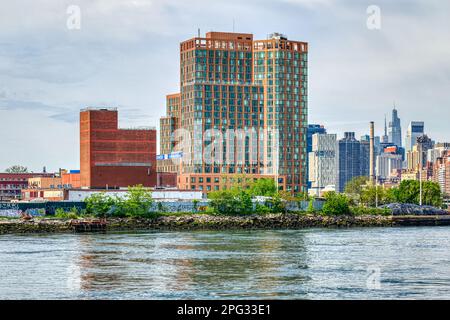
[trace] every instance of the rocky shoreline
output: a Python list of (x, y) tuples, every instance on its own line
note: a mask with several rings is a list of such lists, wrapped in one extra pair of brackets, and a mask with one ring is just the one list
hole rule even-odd
[[(18, 220), (0, 220), (0, 234), (48, 233), (64, 233), (98, 231), (108, 232), (123, 231), (168, 230), (219, 230), (242, 229), (288, 229), (371, 227), (418, 226), (435, 226), (450, 225), (450, 216), (346, 216), (336, 217), (290, 214), (270, 214), (266, 215), (232, 216), (193, 215), (175, 216), (164, 216), (153, 219), (135, 218), (112, 218), (102, 222), (103, 228), (95, 227), (90, 228), (94, 223), (90, 220), (37, 219), (28, 221)], [(82, 225), (82, 230), (78, 227)]]

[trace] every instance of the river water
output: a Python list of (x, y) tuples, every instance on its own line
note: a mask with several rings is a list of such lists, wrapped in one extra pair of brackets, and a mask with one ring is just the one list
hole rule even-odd
[(157, 232), (135, 233), (32, 235), (0, 235), (0, 299), (249, 299), (450, 299), (450, 227), (421, 227), (410, 228), (321, 229), (268, 231)]

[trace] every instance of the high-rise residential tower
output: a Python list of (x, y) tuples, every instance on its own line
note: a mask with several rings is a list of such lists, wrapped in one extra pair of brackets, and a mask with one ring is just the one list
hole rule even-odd
[(329, 187), (336, 189), (338, 184), (338, 149), (337, 134), (314, 134), (312, 138), (312, 150), (309, 154), (309, 180), (311, 183), (310, 193), (316, 195), (320, 195), (322, 190)]
[(392, 112), (392, 119), (389, 124), (389, 142), (394, 144), (399, 147), (402, 147), (402, 139), (401, 122), (400, 118), (398, 116), (398, 112), (395, 106)]
[[(178, 107), (176, 114), (169, 114), (161, 120), (165, 133), (161, 135), (161, 153), (182, 151), (182, 158), (179, 165), (172, 166), (160, 160), (158, 170), (178, 170), (178, 187), (182, 189), (212, 191), (228, 185), (239, 175), (244, 175), (254, 179), (265, 177), (270, 177), (276, 180), (280, 189), (296, 192), (305, 192), (307, 183), (306, 169), (307, 91), (307, 59), (308, 47), (307, 43), (288, 40), (284, 35), (273, 34), (266, 40), (253, 40), (253, 34), (236, 33), (208, 32), (205, 38), (198, 37), (182, 42), (180, 46), (180, 89)], [(162, 154), (159, 159), (171, 158)]]
[(308, 124), (307, 133), (307, 147), (308, 159), (307, 163), (308, 181), (308, 189), (312, 188), (311, 187), (311, 178), (309, 174), (310, 170), (309, 169), (309, 153), (312, 152), (313, 148), (313, 135), (318, 134), (325, 134), (327, 133), (326, 129), (324, 125), (314, 124)]

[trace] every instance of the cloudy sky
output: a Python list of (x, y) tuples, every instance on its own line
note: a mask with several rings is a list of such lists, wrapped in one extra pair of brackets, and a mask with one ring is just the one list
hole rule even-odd
[[(379, 135), (384, 124), (384, 115), (389, 113), (395, 100), (405, 130), (410, 120), (425, 120), (427, 133), (437, 141), (450, 141), (450, 21), (448, 17), (450, 2), (439, 0), (245, 0), (39, 0), (1, 1), (0, 13), (0, 171), (13, 164), (22, 164), (37, 172), (45, 165), (50, 170), (61, 168), (75, 169), (79, 167), (78, 134), (78, 111), (85, 106), (119, 106), (120, 126), (156, 126), (165, 109), (165, 94), (178, 91), (179, 42), (195, 36), (199, 27), (203, 35), (207, 31), (232, 31), (234, 18), (236, 31), (252, 33), (261, 40), (274, 31), (286, 33), (290, 39), (310, 42), (309, 119), (311, 123), (323, 123), (332, 132), (356, 131), (358, 135), (366, 134), (369, 120), (375, 120)], [(376, 4), (381, 10), (381, 30), (367, 29), (367, 7)], [(81, 14), (80, 30), (67, 28), (68, 7), (72, 5), (79, 6)]]

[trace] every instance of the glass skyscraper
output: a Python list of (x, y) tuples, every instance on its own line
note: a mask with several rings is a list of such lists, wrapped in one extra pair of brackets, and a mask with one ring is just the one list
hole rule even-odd
[(411, 121), (408, 127), (405, 144), (405, 151), (406, 153), (410, 152), (417, 143), (417, 138), (424, 135), (424, 122), (420, 121)]
[(353, 178), (361, 176), (369, 176), (370, 158), (370, 150), (369, 143), (365, 141), (360, 141), (356, 140), (354, 132), (346, 132), (344, 138), (339, 141), (339, 179), (338, 192), (344, 192), (346, 184)]
[(402, 147), (402, 139), (401, 122), (400, 118), (398, 116), (398, 112), (394, 106), (394, 108), (392, 112), (392, 119), (390, 123), (389, 124), (389, 142), (392, 143), (398, 147)]

